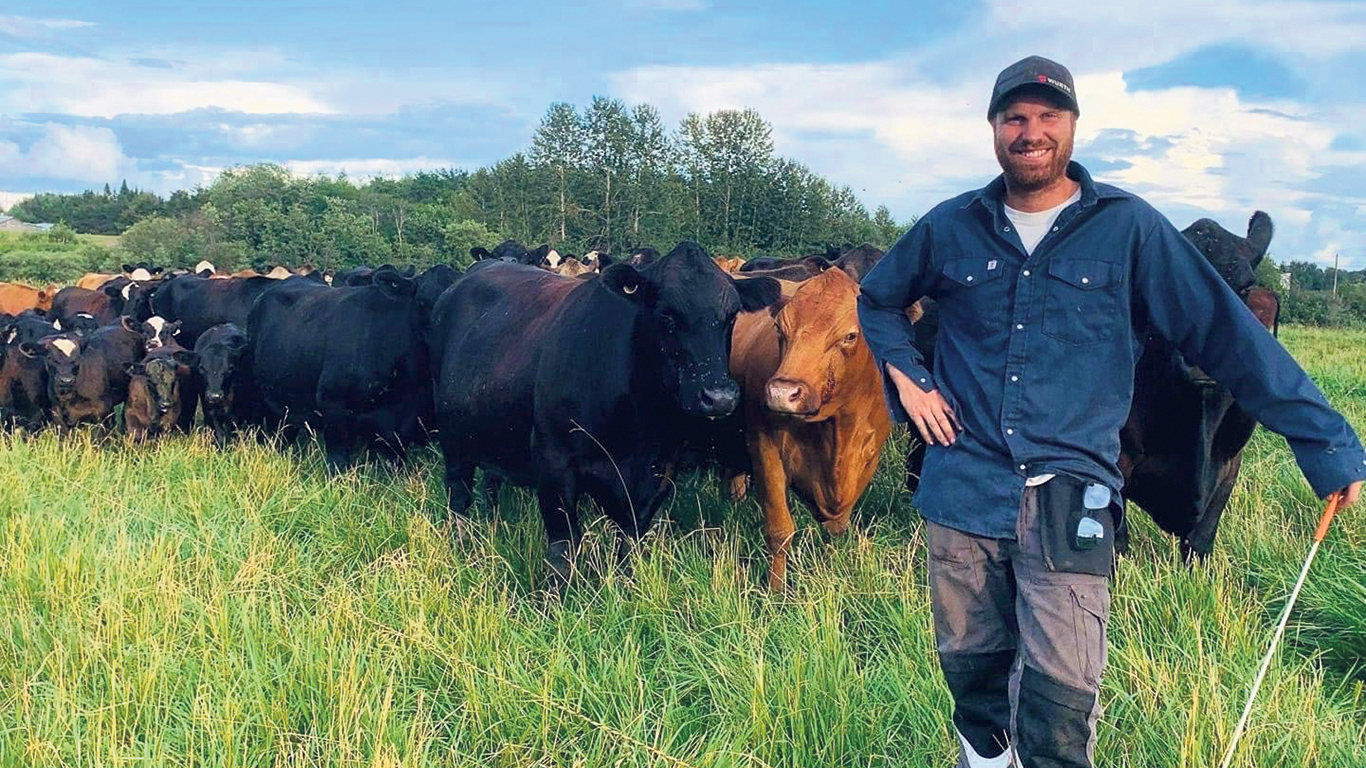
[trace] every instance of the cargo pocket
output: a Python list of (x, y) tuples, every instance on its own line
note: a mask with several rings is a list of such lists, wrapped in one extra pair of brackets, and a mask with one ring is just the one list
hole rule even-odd
[(1084, 681), (1094, 689), (1098, 686), (1106, 659), (1106, 635), (1110, 606), (1110, 598), (1106, 584), (1090, 585), (1070, 585), (1069, 590), (1071, 598), (1076, 647), (1080, 672)]
[(1049, 276), (1044, 311), (1043, 331), (1048, 336), (1073, 345), (1084, 345), (1107, 341), (1113, 337), (1119, 319), (1118, 285), (1122, 282), (1122, 264), (1092, 260), (1068, 260), (1052, 262), (1048, 268)]

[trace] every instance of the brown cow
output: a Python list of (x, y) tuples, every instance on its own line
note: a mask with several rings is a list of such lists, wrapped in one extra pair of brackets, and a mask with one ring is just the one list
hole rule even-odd
[(120, 276), (119, 274), (103, 273), (92, 273), (85, 273), (75, 284), (78, 287), (90, 290), (97, 290), (107, 282)]
[(0, 282), (0, 312), (12, 315), (17, 315), (25, 310), (36, 309), (46, 311), (51, 309), (53, 299), (59, 287), (52, 284), (43, 289), (39, 289), (16, 283)]
[(713, 259), (717, 265), (725, 272), (734, 274), (740, 272), (740, 267), (744, 265), (745, 261), (742, 257), (715, 256)]
[(594, 270), (579, 261), (577, 258), (571, 256), (561, 259), (558, 266), (549, 270), (565, 277), (573, 277), (575, 278), (592, 273)]
[[(842, 270), (830, 270), (803, 283), (784, 285), (785, 298), (768, 313), (741, 314), (735, 324), (730, 369), (743, 390), (745, 435), (757, 495), (764, 512), (766, 538), (772, 559), (769, 572), (769, 588), (780, 591), (784, 587), (787, 552), (795, 530), (788, 503), (789, 487), (807, 501), (817, 520), (830, 535), (846, 532), (853, 506), (872, 480), (891, 427), (876, 363), (860, 331), (856, 312), (857, 284)], [(743, 495), (745, 480), (741, 475), (731, 480), (732, 495)]]
[(129, 377), (128, 394), (124, 412), (125, 429), (131, 438), (139, 442), (167, 433), (178, 423), (184, 406), (198, 404), (185, 402), (186, 385), (192, 374), (192, 368), (197, 361), (195, 353), (185, 350), (177, 345), (168, 345), (152, 350), (142, 362), (126, 363), (125, 371)]

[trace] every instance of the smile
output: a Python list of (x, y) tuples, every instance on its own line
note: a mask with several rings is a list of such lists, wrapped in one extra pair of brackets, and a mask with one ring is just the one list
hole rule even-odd
[(1016, 151), (1015, 154), (1031, 159), (1037, 159), (1043, 157), (1052, 150), (1048, 148), (1041, 148), (1039, 149)]

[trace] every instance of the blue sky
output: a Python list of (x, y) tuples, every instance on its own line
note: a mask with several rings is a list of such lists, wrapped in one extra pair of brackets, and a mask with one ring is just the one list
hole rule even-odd
[(999, 68), (1035, 52), (1067, 63), (1076, 77), (1082, 112), (1075, 155), (1100, 178), (1141, 194), (1181, 226), (1206, 215), (1241, 233), (1253, 209), (1268, 210), (1278, 226), (1272, 256), (1329, 263), (1338, 251), (1346, 268), (1366, 268), (1366, 5), (1327, 0), (1248, 0), (1234, 4), (1160, 0), (929, 3), (687, 0), (593, 0), (577, 3), (518, 0), (491, 3), (223, 2), (89, 0), (23, 5), (24, 15), (0, 15), (0, 206), (33, 191), (73, 191), (122, 180), (163, 193), (207, 182), (223, 167), (258, 161), (282, 162), (299, 173), (395, 174), (426, 168), (479, 166), (523, 148), (548, 104), (563, 99), (583, 106), (595, 94), (655, 104), (672, 125), (687, 112), (752, 106), (774, 124), (777, 150), (856, 190), (869, 207), (885, 202), (903, 220), (997, 173), (984, 111), (991, 83)]

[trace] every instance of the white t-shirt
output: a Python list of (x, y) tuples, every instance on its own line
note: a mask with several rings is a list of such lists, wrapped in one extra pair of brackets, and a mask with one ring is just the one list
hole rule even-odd
[(1004, 206), (1007, 217), (1015, 227), (1027, 253), (1032, 255), (1033, 250), (1048, 232), (1064, 208), (1078, 201), (1081, 193), (1079, 188), (1064, 202), (1052, 208), (1036, 212), (1026, 212), (1013, 209), (1008, 204)]
[[(1054, 207), (1039, 212), (1026, 212), (1013, 209), (1008, 204), (1004, 206), (1007, 217), (1015, 227), (1026, 252), (1031, 255), (1037, 245), (1049, 231), (1063, 209), (1079, 200), (1081, 192), (1079, 188), (1064, 202)], [(1055, 474), (1042, 474), (1027, 478), (1026, 487), (1041, 485), (1052, 479)]]

